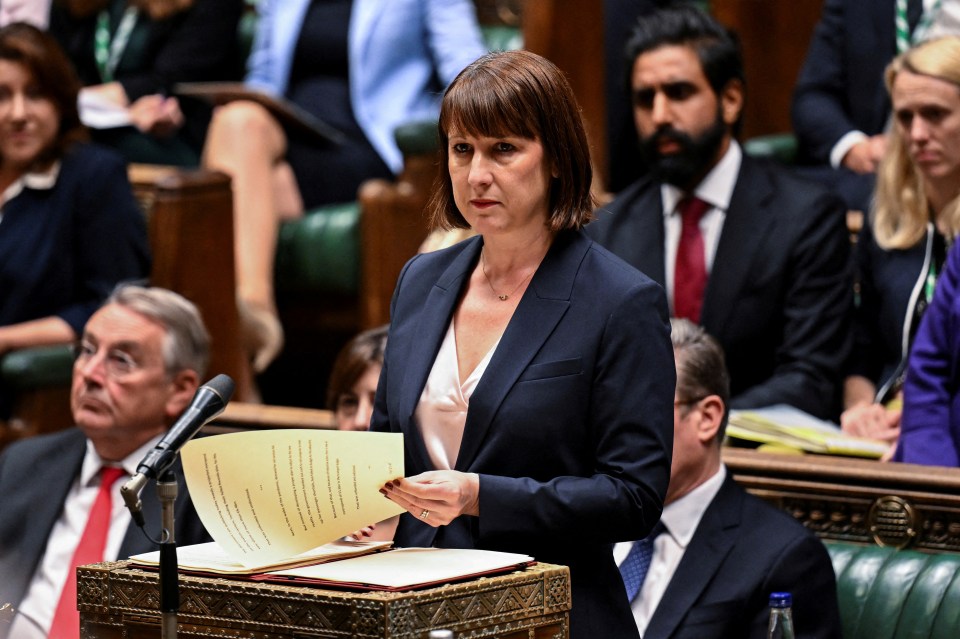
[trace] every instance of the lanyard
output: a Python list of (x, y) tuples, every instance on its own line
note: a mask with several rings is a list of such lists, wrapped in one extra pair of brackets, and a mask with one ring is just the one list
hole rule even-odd
[(920, 42), (932, 25), (934, 18), (940, 10), (941, 0), (934, 0), (933, 4), (929, 9), (924, 11), (912, 34), (910, 30), (907, 15), (908, 0), (897, 0), (896, 5), (895, 25), (897, 52), (902, 53), (909, 49), (912, 45)]
[(125, 11), (115, 33), (111, 40), (109, 11), (105, 9), (98, 14), (94, 40), (94, 52), (96, 64), (103, 82), (110, 82), (114, 79), (113, 74), (127, 46), (130, 36), (138, 17), (138, 9), (134, 7), (128, 7)]

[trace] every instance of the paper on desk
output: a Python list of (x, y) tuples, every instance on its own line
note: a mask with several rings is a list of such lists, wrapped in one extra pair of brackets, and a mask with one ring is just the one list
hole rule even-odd
[(247, 566), (276, 562), (325, 544), (367, 525), (403, 512), (401, 508), (381, 495), (378, 490), (384, 483), (403, 475), (403, 440), (400, 434), (348, 431), (278, 430), (226, 434), (191, 440), (181, 451), (184, 474), (195, 507), (207, 531), (230, 556)]

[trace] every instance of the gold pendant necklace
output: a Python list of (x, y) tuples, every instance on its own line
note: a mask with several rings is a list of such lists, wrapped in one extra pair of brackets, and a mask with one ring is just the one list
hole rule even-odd
[(485, 265), (485, 259), (483, 251), (481, 249), (481, 269), (487, 283), (492, 292), (497, 296), (500, 301), (506, 301), (517, 292), (522, 285), (532, 276), (536, 269), (535, 269), (522, 279), (519, 284), (515, 287), (513, 291), (508, 294), (501, 294), (496, 291), (487, 273)]

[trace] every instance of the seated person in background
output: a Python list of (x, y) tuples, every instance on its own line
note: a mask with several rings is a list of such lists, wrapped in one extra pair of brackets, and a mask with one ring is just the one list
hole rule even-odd
[[(894, 56), (926, 38), (960, 32), (960, 3), (925, 0), (866, 2), (862, 0), (826, 0), (796, 84), (791, 111), (793, 127), (798, 139), (800, 162), (809, 166), (804, 172), (834, 186), (843, 197), (849, 209), (867, 211), (876, 173), (888, 143), (887, 127), (890, 114), (890, 103), (883, 85), (884, 68)], [(906, 25), (906, 30), (898, 33), (897, 20)]]
[[(195, 99), (180, 99), (170, 96), (174, 83), (238, 79), (242, 65), (238, 48), (237, 28), (244, 0), (53, 0), (49, 30), (60, 42), (74, 63), (85, 87), (81, 93), (82, 114), (86, 123), (91, 125), (94, 140), (119, 149), (130, 162), (139, 162), (193, 166), (198, 165), (211, 107)], [(102, 102), (117, 110), (125, 110), (131, 123), (125, 126), (94, 124), (83, 105)]]
[(731, 375), (732, 408), (753, 408), (785, 403), (825, 419), (840, 413), (841, 368), (848, 355), (850, 342), (849, 243), (841, 202), (826, 190), (796, 178), (784, 168), (745, 157), (735, 137), (742, 113), (745, 86), (741, 52), (736, 36), (705, 13), (690, 6), (662, 10), (640, 19), (628, 46), (634, 60), (631, 78), (635, 120), (650, 171), (597, 213), (597, 220), (586, 227), (587, 234), (665, 287), (673, 315), (699, 323), (724, 347)]
[(359, 185), (368, 178), (390, 177), (402, 169), (402, 158), (392, 134), (400, 123), (437, 117), (441, 90), (461, 69), (485, 51), (471, 0), (264, 0), (259, 4), (260, 18), (246, 81), (249, 86), (287, 99), (341, 131), (346, 139), (340, 144), (324, 143), (289, 133), (266, 109), (251, 101), (234, 101), (216, 110), (204, 150), (204, 165), (233, 176), (238, 298), (248, 346), (256, 372), (263, 371), (282, 349), (283, 335), (275, 307), (273, 271), (279, 223), (318, 205), (356, 200)]
[[(75, 566), (121, 558), (155, 549), (153, 544), (132, 522), (119, 493), (121, 486), (190, 402), (208, 363), (209, 338), (196, 308), (181, 296), (161, 288), (119, 287), (88, 322), (78, 346), (71, 390), (71, 406), (77, 427), (20, 441), (0, 453), (0, 582), (0, 603), (12, 603), (17, 613), (11, 625), (0, 625), (0, 635), (18, 639), (79, 637)], [(194, 510), (185, 486), (181, 484), (175, 508), (175, 538), (179, 544), (203, 543), (210, 540)], [(79, 550), (93, 542), (86, 526), (92, 510), (104, 502), (103, 520), (109, 512), (109, 530), (99, 544), (101, 552), (83, 553)], [(155, 537), (161, 528), (159, 499), (153, 486), (147, 486), (141, 494), (146, 531)], [(173, 468), (182, 476), (178, 461)]]
[(75, 106), (79, 85), (68, 62), (53, 38), (33, 27), (20, 23), (0, 28), (0, 356), (13, 349), (74, 341), (79, 337), (88, 318), (119, 281), (146, 277), (150, 268), (145, 222), (131, 191), (123, 161), (111, 151), (79, 142), (85, 135)]
[(383, 362), (388, 330), (388, 326), (382, 326), (359, 333), (345, 345), (336, 358), (330, 377), (326, 398), (327, 408), (334, 411), (338, 430), (353, 430), (364, 431), (369, 429), (374, 399)]
[(828, 553), (820, 541), (786, 513), (747, 493), (734, 482), (721, 461), (721, 447), (727, 420), (729, 382), (722, 350), (716, 340), (686, 319), (674, 319), (670, 321), (677, 375), (674, 415), (674, 443), (670, 482), (660, 523), (646, 540), (616, 544), (615, 552), (638, 628), (643, 639), (720, 639), (765, 637), (768, 619), (768, 599), (771, 592), (790, 591), (793, 596), (793, 616), (797, 639), (840, 638), (841, 630), (834, 572)]
[(898, 397), (910, 347), (921, 318), (932, 299), (937, 276), (942, 270), (948, 246), (960, 229), (960, 39), (954, 35), (926, 42), (893, 60), (885, 77), (892, 101), (894, 116), (887, 153), (880, 166), (874, 207), (868, 222), (861, 231), (856, 250), (860, 291), (855, 326), (854, 351), (844, 389), (846, 409), (840, 420), (847, 433), (895, 442), (899, 431), (900, 410), (888, 410), (883, 406)]
[(907, 372), (904, 384), (902, 427), (894, 457), (895, 461), (921, 464), (960, 467), (960, 243), (955, 243), (949, 253), (944, 271), (936, 287), (932, 302), (921, 323), (909, 356)]

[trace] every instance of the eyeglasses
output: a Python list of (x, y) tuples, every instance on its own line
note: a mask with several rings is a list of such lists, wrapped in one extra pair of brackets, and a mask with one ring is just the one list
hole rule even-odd
[[(103, 361), (104, 369), (109, 377), (120, 378), (130, 375), (140, 369), (140, 364), (128, 353), (119, 349), (111, 349), (106, 351)], [(100, 349), (90, 341), (82, 340), (73, 346), (75, 362), (83, 366), (88, 365), (97, 355)]]
[(697, 398), (686, 400), (674, 400), (674, 406), (691, 406), (698, 403), (708, 396), (702, 396)]

